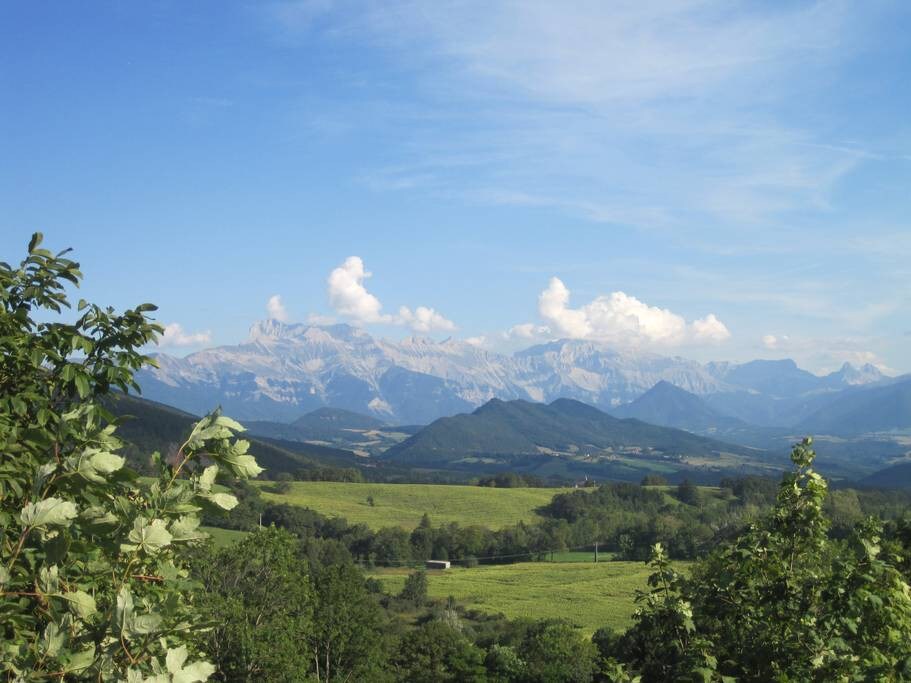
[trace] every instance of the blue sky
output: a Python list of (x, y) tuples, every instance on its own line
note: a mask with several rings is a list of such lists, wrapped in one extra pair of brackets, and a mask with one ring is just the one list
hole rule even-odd
[(347, 320), (391, 339), (411, 334), (451, 335), (502, 351), (560, 335), (704, 359), (792, 358), (817, 372), (867, 360), (896, 372), (911, 371), (911, 6), (903, 2), (644, 2), (363, 3), (320, 0), (308, 2), (3, 3), (0, 14), (0, 259), (18, 260), (32, 230), (43, 230), (50, 248), (73, 246), (87, 276), (82, 297), (122, 307), (149, 300), (158, 303), (172, 353), (243, 340), (251, 323), (272, 313), (291, 321)]

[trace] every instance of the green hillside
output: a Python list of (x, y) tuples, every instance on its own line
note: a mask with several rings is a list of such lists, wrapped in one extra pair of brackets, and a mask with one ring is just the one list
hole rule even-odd
[(620, 420), (584, 403), (568, 399), (559, 399), (547, 405), (518, 400), (509, 402), (493, 399), (472, 413), (440, 419), (386, 453), (387, 458), (405, 462), (426, 462), (443, 461), (470, 453), (490, 455), (538, 454), (546, 451), (565, 452), (593, 449), (647, 448), (667, 454), (710, 455), (717, 452), (746, 453), (748, 449), (698, 436), (681, 430), (650, 425), (635, 419)]
[[(588, 634), (605, 625), (619, 630), (628, 627), (635, 609), (634, 594), (636, 589), (645, 589), (650, 569), (642, 562), (571, 562), (563, 563), (532, 562), (510, 565), (484, 565), (469, 569), (456, 567), (449, 570), (428, 572), (428, 592), (431, 597), (445, 599), (450, 595), (467, 607), (493, 613), (504, 613), (507, 617), (556, 618), (568, 619)], [(373, 570), (370, 574), (380, 580), (388, 592), (395, 593), (401, 590), (409, 569)], [(675, 563), (679, 569), (684, 563)]]
[(714, 409), (699, 397), (662, 379), (647, 392), (630, 403), (611, 410), (611, 414), (620, 418), (634, 418), (650, 424), (677, 428), (699, 433), (722, 432), (745, 428), (747, 424), (738, 419), (724, 415)]
[(705, 482), (718, 479), (721, 473), (752, 471), (770, 473), (781, 466), (762, 451), (726, 443), (681, 430), (647, 424), (636, 419), (619, 419), (578, 401), (560, 398), (548, 405), (517, 400), (507, 402), (495, 399), (471, 413), (438, 420), (385, 453), (382, 458), (399, 464), (480, 471), (505, 468), (545, 476), (580, 477), (585, 474), (599, 478), (638, 481), (645, 472), (654, 471), (670, 475), (677, 473)]
[[(495, 529), (512, 525), (521, 520), (527, 522), (540, 520), (533, 510), (549, 503), (554, 495), (568, 489), (542, 488), (493, 488), (485, 487), (423, 484), (389, 484), (322, 482), (293, 482), (287, 495), (263, 492), (263, 498), (273, 502), (281, 502), (308, 507), (324, 515), (344, 517), (349, 523), (363, 523), (375, 529), (390, 526), (400, 526), (409, 530), (418, 526), (424, 513), (428, 513), (434, 525), (452, 522), (465, 526), (480, 525)], [(372, 496), (373, 506), (368, 503), (367, 498)]]
[(901, 462), (878, 471), (861, 480), (859, 484), (865, 487), (869, 487), (889, 489), (911, 489), (911, 462)]
[[(198, 417), (169, 406), (131, 395), (117, 394), (112, 397), (110, 407), (113, 413), (128, 418), (118, 427), (117, 436), (126, 442), (124, 453), (136, 467), (143, 470), (151, 453), (157, 451), (166, 456), (177, 449), (187, 436)], [(340, 461), (350, 463), (357, 458), (348, 451), (309, 444), (289, 444), (291, 448), (282, 447), (259, 439), (246, 437), (251, 441), (250, 451), (266, 470), (265, 476), (272, 476), (281, 472), (293, 472), (325, 462), (334, 464)]]

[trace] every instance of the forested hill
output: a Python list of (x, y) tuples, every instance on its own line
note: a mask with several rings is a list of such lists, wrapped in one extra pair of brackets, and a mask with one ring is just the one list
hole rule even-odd
[[(177, 449), (190, 432), (198, 417), (169, 406), (131, 395), (117, 394), (110, 398), (110, 407), (117, 416), (129, 416), (117, 430), (118, 437), (126, 442), (126, 446), (122, 452), (131, 462), (133, 466), (141, 470), (147, 467), (149, 454), (157, 450), (164, 456)], [(311, 444), (296, 443), (292, 449), (269, 443), (265, 440), (247, 437), (251, 444), (250, 451), (266, 470), (265, 477), (272, 477), (281, 472), (293, 472), (326, 463), (337, 464), (340, 460), (349, 461), (357, 458), (348, 451)]]
[(419, 463), (443, 462), (473, 454), (490, 456), (553, 453), (581, 454), (588, 450), (635, 448), (647, 449), (669, 455), (690, 455), (711, 456), (723, 452), (753, 456), (757, 451), (699, 436), (677, 429), (654, 426), (635, 419), (618, 419), (584, 403), (569, 399), (559, 399), (549, 404), (541, 404), (518, 400), (509, 402), (493, 399), (470, 414), (439, 419), (413, 436), (386, 452), (386, 458), (402, 462)]
[(710, 406), (700, 397), (666, 381), (662, 380), (641, 396), (630, 403), (611, 410), (611, 414), (620, 418), (635, 418), (651, 424), (673, 427), (695, 432), (720, 431), (746, 428), (747, 424), (737, 418), (725, 415)]

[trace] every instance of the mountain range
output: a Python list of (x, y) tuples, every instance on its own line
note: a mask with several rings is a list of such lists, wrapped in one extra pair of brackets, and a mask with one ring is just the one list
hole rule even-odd
[(463, 341), (412, 337), (398, 342), (375, 338), (362, 329), (343, 324), (320, 326), (265, 320), (253, 325), (246, 343), (203, 350), (181, 358), (158, 353), (159, 368), (140, 371), (138, 378), (146, 397), (201, 415), (218, 404), (237, 419), (290, 423), (325, 405), (369, 415), (387, 424), (426, 424), (441, 417), (469, 412), (493, 398), (548, 403), (560, 398), (573, 398), (609, 412), (635, 400), (663, 381), (701, 398), (714, 413), (758, 426), (795, 427), (847, 392), (891, 381), (870, 364), (858, 369), (848, 364), (827, 376), (818, 376), (797, 367), (793, 360), (705, 363), (641, 351), (621, 350), (591, 341), (559, 340), (537, 345), (510, 355), (492, 352)]

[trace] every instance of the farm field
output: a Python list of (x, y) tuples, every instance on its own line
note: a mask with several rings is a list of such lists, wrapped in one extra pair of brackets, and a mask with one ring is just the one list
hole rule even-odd
[(200, 526), (200, 531), (210, 534), (211, 541), (216, 548), (221, 548), (229, 546), (241, 540), (247, 536), (248, 532), (244, 531), (205, 526)]
[[(621, 630), (629, 625), (635, 609), (634, 599), (635, 589), (645, 589), (650, 571), (643, 562), (539, 562), (508, 565), (484, 565), (470, 569), (462, 568), (428, 572), (428, 594), (434, 598), (453, 597), (466, 607), (494, 613), (502, 613), (508, 617), (567, 618), (589, 636), (602, 625)], [(380, 580), (387, 591), (394, 594), (400, 591), (410, 569), (375, 569), (367, 574)], [(688, 564), (679, 562), (674, 564), (680, 571)]]
[[(543, 488), (496, 488), (469, 486), (418, 484), (385, 484), (330, 482), (292, 482), (288, 494), (270, 493), (263, 489), (269, 484), (261, 484), (263, 498), (271, 502), (286, 503), (308, 507), (324, 515), (344, 517), (350, 523), (363, 523), (374, 529), (392, 526), (400, 526), (409, 530), (418, 526), (424, 513), (428, 513), (434, 526), (444, 523), (456, 522), (461, 525), (479, 525), (497, 529), (513, 525), (519, 521), (532, 522), (541, 520), (533, 510), (550, 502), (554, 495), (571, 489)], [(368, 497), (373, 499), (372, 507), (368, 502)]]

